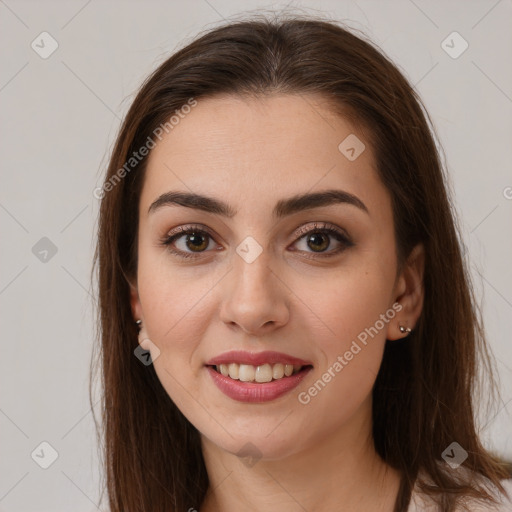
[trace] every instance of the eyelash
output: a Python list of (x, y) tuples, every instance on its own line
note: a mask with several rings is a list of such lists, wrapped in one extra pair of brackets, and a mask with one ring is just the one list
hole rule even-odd
[[(328, 253), (307, 253), (314, 256), (306, 256), (306, 258), (312, 259), (333, 257), (350, 247), (354, 245), (350, 238), (343, 232), (329, 223), (314, 223), (314, 228), (301, 228), (294, 234), (297, 238), (295, 243), (310, 234), (317, 233), (330, 235), (343, 245), (341, 247)], [(192, 225), (178, 228), (178, 232), (172, 233), (161, 240), (161, 244), (165, 246), (169, 252), (178, 257), (184, 259), (197, 258), (203, 253), (209, 251), (204, 251), (196, 253), (188, 253), (172, 248), (172, 243), (183, 236), (191, 234), (203, 235), (213, 239), (209, 232), (196, 225)]]

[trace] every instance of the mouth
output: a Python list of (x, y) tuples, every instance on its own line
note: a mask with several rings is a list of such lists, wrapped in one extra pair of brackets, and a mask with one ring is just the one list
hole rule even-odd
[(246, 364), (228, 363), (222, 363), (218, 365), (204, 365), (216, 387), (228, 397), (238, 402), (257, 403), (270, 402), (286, 395), (296, 388), (313, 368), (311, 364), (303, 365), (290, 365), (279, 363), (272, 364), (266, 363), (256, 366)]
[(254, 352), (235, 350), (221, 354), (206, 362), (205, 367), (213, 382), (221, 392), (233, 400), (252, 403), (272, 401), (291, 392), (307, 375), (313, 368), (311, 362), (284, 353), (272, 351)]
[(252, 383), (266, 383), (286, 379), (300, 373), (304, 373), (312, 369), (312, 365), (308, 364), (306, 365), (274, 363), (276, 364), (265, 363), (257, 366), (248, 364), (240, 364), (233, 362), (228, 364), (210, 365), (205, 365), (225, 377), (237, 381)]

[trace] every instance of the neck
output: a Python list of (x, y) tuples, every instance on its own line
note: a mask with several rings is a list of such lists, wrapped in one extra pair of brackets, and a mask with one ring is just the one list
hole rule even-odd
[(346, 512), (365, 510), (384, 512), (393, 512), (400, 481), (400, 474), (384, 462), (376, 453), (371, 434), (371, 412), (364, 408), (350, 425), (312, 439), (298, 451), (279, 459), (262, 458), (250, 463), (223, 449), (202, 436), (203, 456), (211, 485), (199, 512), (228, 512), (272, 510), (283, 512), (293, 512), (304, 510), (319, 512), (336, 510)]

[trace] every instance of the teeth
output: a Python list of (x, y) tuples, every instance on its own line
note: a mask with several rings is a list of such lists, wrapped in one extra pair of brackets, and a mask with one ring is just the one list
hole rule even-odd
[(284, 371), (284, 365), (279, 363), (277, 364), (275, 364), (272, 369), (272, 375), (274, 379), (278, 379), (283, 377), (285, 372)]
[(272, 368), (270, 364), (266, 364), (259, 366), (256, 368), (255, 375), (255, 381), (258, 382), (269, 382), (271, 381), (273, 377), (273, 373)]
[(228, 365), (228, 371), (229, 377), (231, 377), (233, 379), (238, 379), (239, 377), (239, 365), (238, 365), (234, 363)]
[(240, 366), (239, 364), (239, 375), (238, 377), (240, 381), (249, 382), (254, 381), (255, 375), (255, 370), (254, 366), (241, 364)]
[(284, 365), (280, 363), (272, 365), (267, 363), (259, 366), (248, 365), (244, 364), (231, 363), (229, 364), (222, 364), (215, 366), (216, 370), (224, 376), (229, 376), (231, 379), (238, 380), (245, 382), (255, 382), (264, 383), (283, 378), (284, 376), (288, 377), (298, 372), (303, 367), (300, 365), (294, 365), (288, 364)]

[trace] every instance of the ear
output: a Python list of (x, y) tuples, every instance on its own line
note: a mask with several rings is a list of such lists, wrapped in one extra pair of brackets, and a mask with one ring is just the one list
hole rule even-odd
[(423, 280), (425, 260), (425, 252), (422, 244), (418, 244), (411, 252), (405, 263), (404, 267), (396, 282), (394, 292), (395, 298), (395, 302), (400, 304), (401, 308), (397, 313), (394, 320), (388, 324), (387, 333), (387, 339), (394, 340), (406, 337), (409, 333), (400, 331), (400, 326), (413, 330), (422, 311), (424, 298), (424, 284)]
[(130, 289), (130, 301), (132, 313), (135, 322), (140, 319), (144, 320), (143, 319), (142, 309), (140, 301), (137, 287), (135, 284), (129, 283)]

